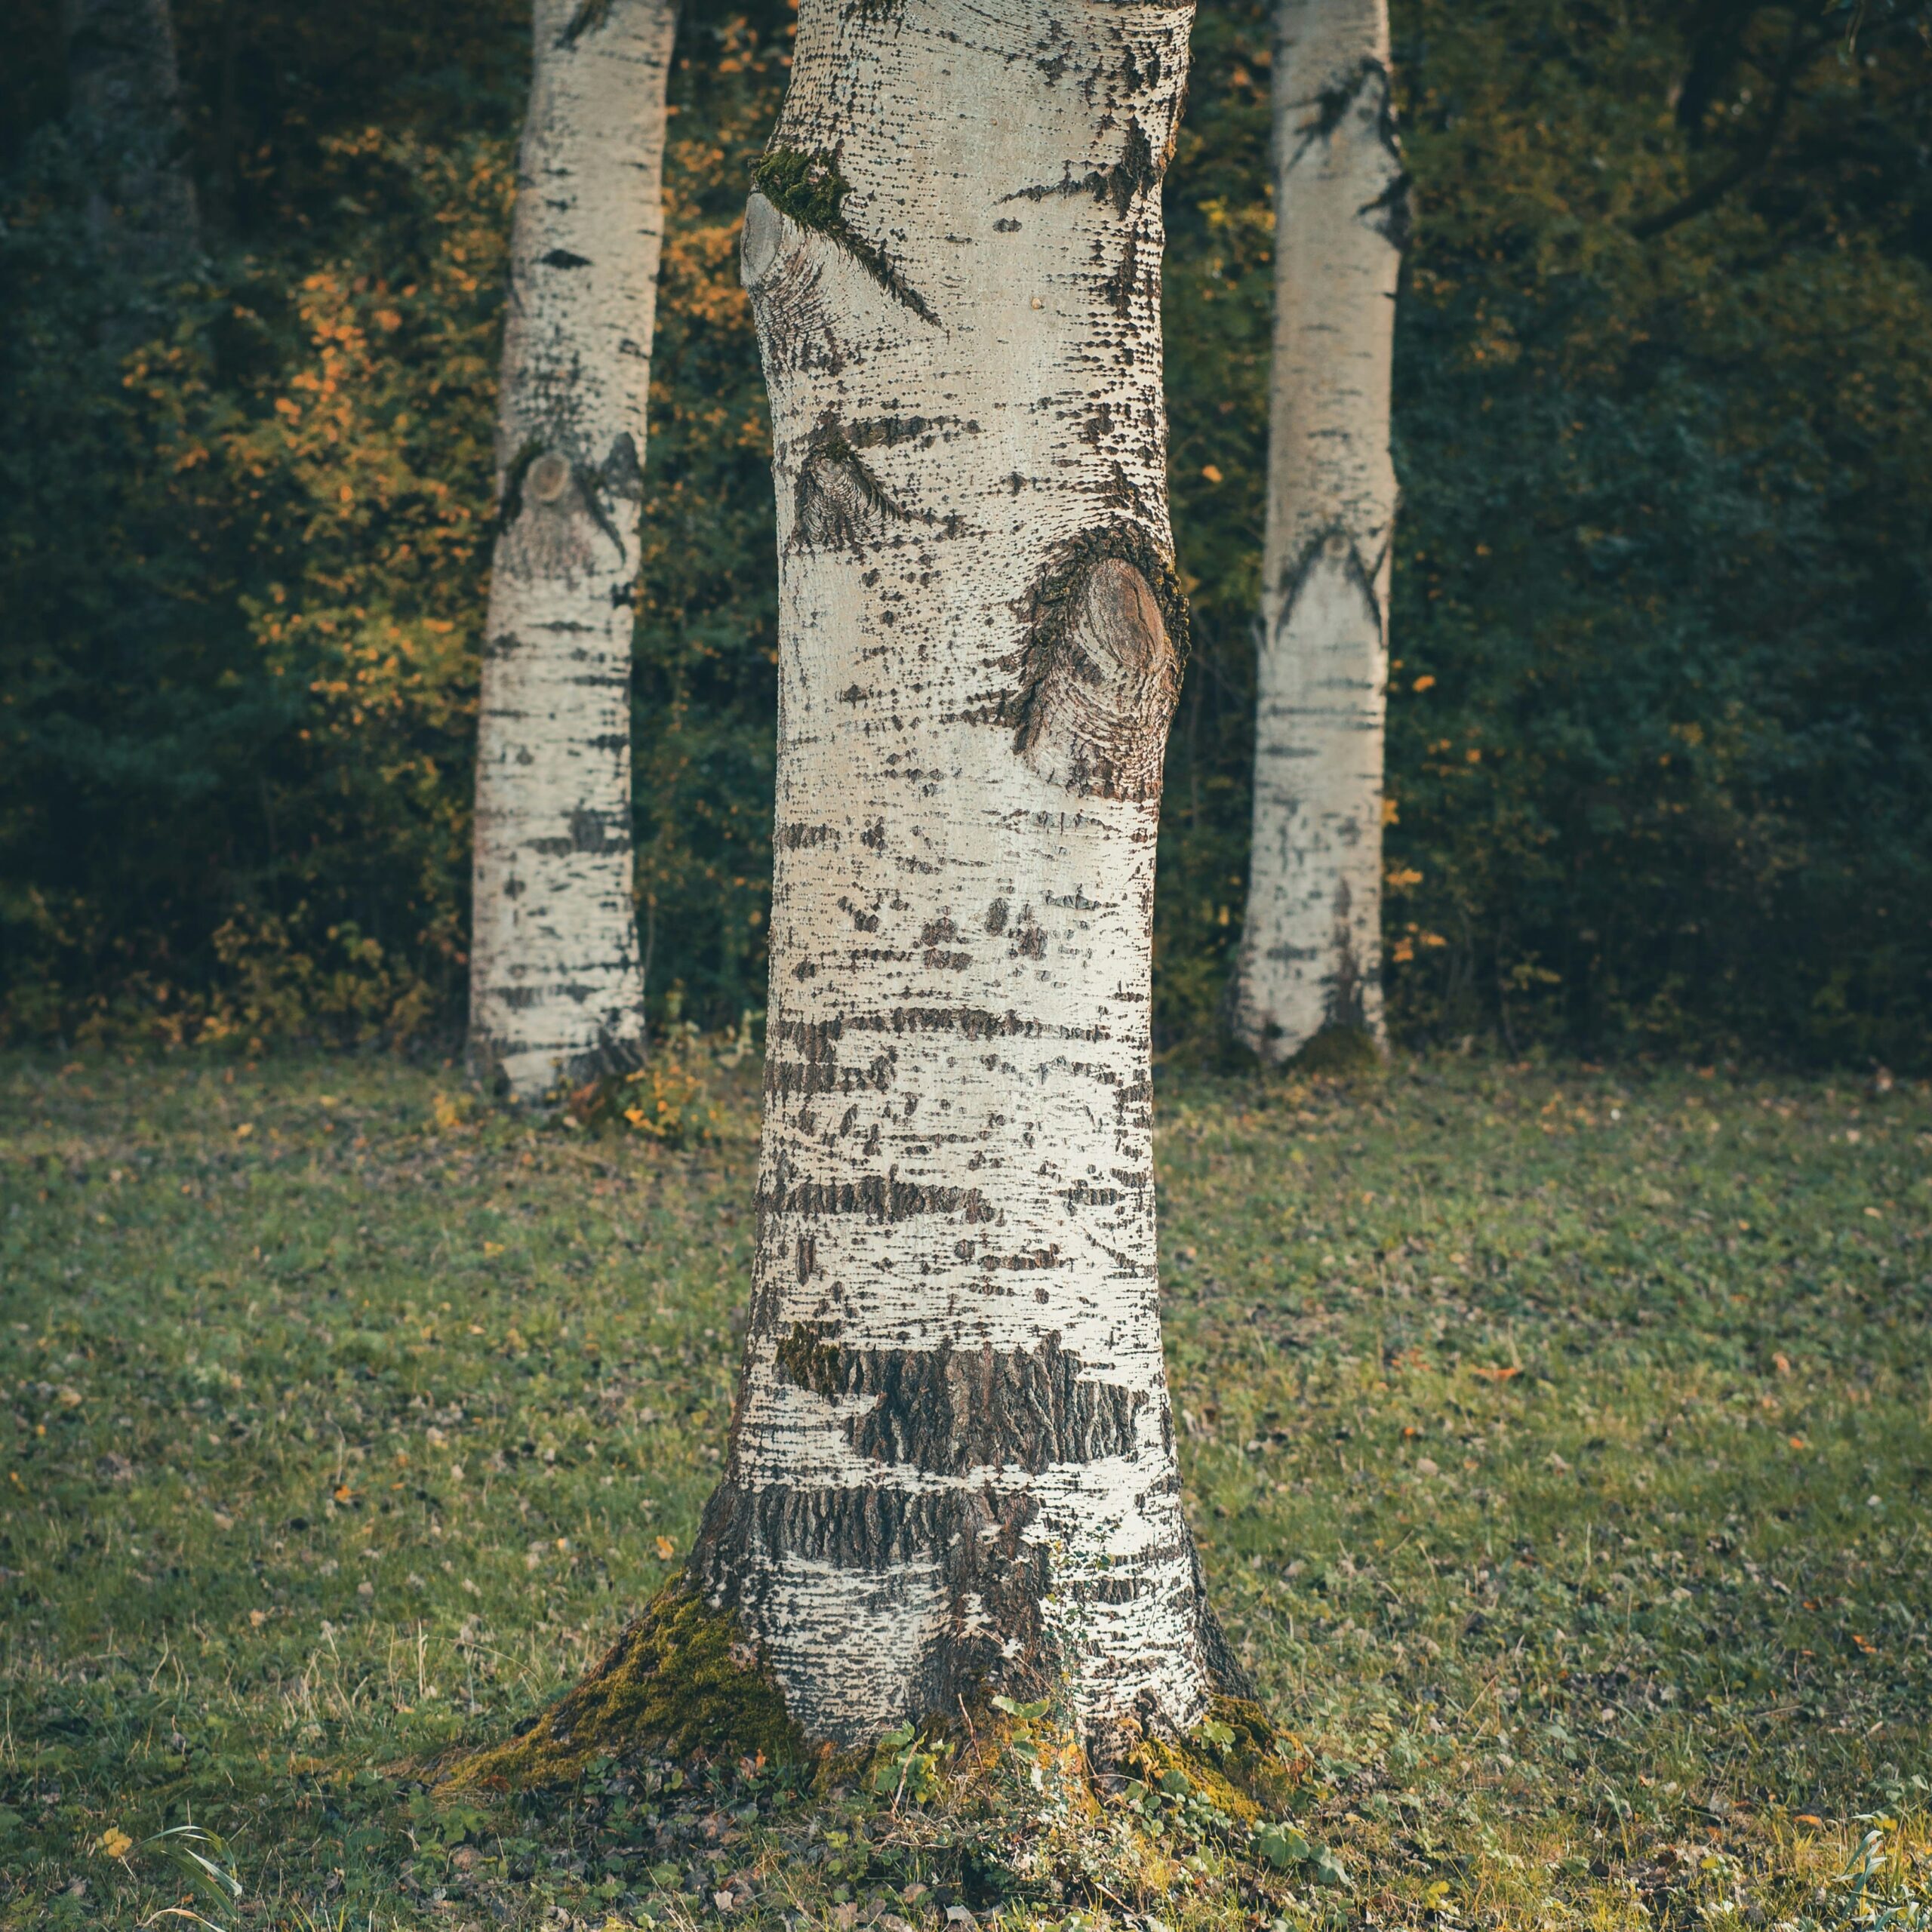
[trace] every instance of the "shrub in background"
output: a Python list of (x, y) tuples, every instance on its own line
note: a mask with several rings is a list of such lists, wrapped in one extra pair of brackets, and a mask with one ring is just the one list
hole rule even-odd
[[(1653, 1045), (1922, 1066), (1932, 1019), (1932, 64), (1922, 8), (1596, 7), (1580, 0), (1395, 0), (1396, 54), (1420, 220), (1399, 306), (1395, 424), (1404, 490), (1394, 594), (1387, 931), (1392, 1020), (1411, 1039), (1485, 1032), (1611, 1051)], [(91, 253), (63, 141), (54, 0), (29, 0), (1, 89), (0, 401), (0, 1024), (16, 1037), (124, 1033), (405, 1038), (453, 1030), (462, 1011), (472, 713), (491, 497), (489, 431), (528, 11), (516, 0), (429, 0), (416, 9), (177, 0), (208, 239), (205, 258), (137, 288)], [(640, 918), (654, 1008), (718, 1029), (762, 1003), (775, 682), (773, 537), (762, 387), (734, 253), (746, 179), (782, 95), (791, 9), (761, 0), (724, 13), (688, 9), (675, 78), (634, 705)], [(1196, 643), (1169, 757), (1157, 927), (1157, 1025), (1171, 1051), (1212, 1051), (1244, 897), (1269, 330), (1269, 14), (1263, 0), (1203, 8), (1190, 109), (1166, 187), (1174, 518)]]

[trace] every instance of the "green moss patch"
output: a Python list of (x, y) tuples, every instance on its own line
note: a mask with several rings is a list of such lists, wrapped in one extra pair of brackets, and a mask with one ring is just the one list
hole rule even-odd
[(1293, 1072), (1346, 1077), (1380, 1072), (1386, 1064), (1382, 1051), (1367, 1028), (1352, 1024), (1325, 1026), (1306, 1042), (1286, 1064)]
[(592, 1672), (527, 1729), (505, 1742), (457, 1761), (441, 1780), (445, 1788), (517, 1789), (571, 1782), (597, 1758), (651, 1756), (688, 1762), (733, 1762), (741, 1758), (780, 1763), (802, 1761), (809, 1752), (774, 1683), (740, 1632), (734, 1615), (712, 1611), (681, 1580), (664, 1589)]

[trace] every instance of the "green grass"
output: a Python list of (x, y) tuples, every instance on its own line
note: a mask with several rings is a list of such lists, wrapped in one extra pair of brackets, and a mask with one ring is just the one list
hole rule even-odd
[[(1932, 1924), (1932, 1102), (1924, 1091), (1434, 1060), (1348, 1088), (1287, 1078), (1168, 1078), (1159, 1094), (1169, 1343), (1192, 1504), (1223, 1613), (1278, 1715), (1315, 1759), (1296, 1825), (1334, 1854), (1346, 1882), (1315, 1886), (1297, 1866), (1263, 1904), (1241, 1860), (1168, 1822), (1206, 1876), (1158, 1907), (1165, 1922), (1618, 1927), (1788, 1924)], [(439, 1804), (408, 1771), (456, 1740), (498, 1736), (571, 1679), (676, 1565), (721, 1458), (752, 1232), (755, 1070), (715, 1073), (717, 1140), (689, 1152), (505, 1121), (465, 1102), (457, 1078), (380, 1061), (37, 1060), (0, 1061), (0, 1927), (131, 1925), (171, 1906), (228, 1927), (636, 1923), (771, 1918), (899, 1919), (936, 1926), (949, 1902), (929, 1820), (857, 1795), (801, 1807), (762, 1779), (677, 1794), (620, 1778), (546, 1807)], [(244, 1896), (195, 1878), (164, 1829), (192, 1823)], [(1870, 1832), (1869, 1879), (1844, 1875)], [(1051, 1923), (1073, 1906), (1011, 1904)]]

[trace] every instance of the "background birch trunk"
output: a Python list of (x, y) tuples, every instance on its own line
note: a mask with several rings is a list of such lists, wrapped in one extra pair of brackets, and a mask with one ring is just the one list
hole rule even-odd
[(196, 205), (181, 108), (175, 39), (167, 0), (63, 0), (62, 14), (69, 93), (68, 126), (88, 168), (90, 226), (129, 269), (140, 275), (187, 267), (198, 242)]
[(494, 558), (479, 709), (471, 972), (471, 1058), (478, 1075), (518, 1100), (539, 1097), (560, 1080), (635, 1065), (643, 1054), (644, 996), (633, 902), (629, 721), (632, 607), (662, 213), (661, 175), (675, 0), (537, 0), (531, 105), (521, 146), (499, 417), (500, 528)]
[(1281, 0), (1272, 79), (1275, 142), (1275, 303), (1250, 892), (1233, 996), (1233, 1031), (1243, 1043), (1272, 1060), (1290, 1060), (1324, 1032), (1383, 1044), (1380, 922), (1388, 594), (1397, 488), (1388, 444), (1395, 295), (1408, 219), (1407, 186), (1392, 122), (1386, 0)]
[(1177, 1732), (1200, 1718), (1221, 1654), (1183, 1518), (1158, 1322), (1149, 1085), (1150, 918), (1162, 754), (1186, 639), (1166, 509), (1159, 308), (1160, 184), (1183, 91), (1191, 8), (1144, 0), (906, 0), (887, 5), (804, 0), (789, 95), (747, 211), (743, 253), (771, 398), (780, 558), (780, 712), (765, 1116), (750, 1328), (726, 1477), (711, 1503), (689, 1574), (712, 1610), (735, 1615), (808, 1737), (855, 1743), (988, 1693), (1063, 1686), (1090, 1736), (1124, 1723)]

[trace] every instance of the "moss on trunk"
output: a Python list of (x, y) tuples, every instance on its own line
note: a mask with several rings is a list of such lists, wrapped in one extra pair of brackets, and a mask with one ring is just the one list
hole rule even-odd
[(1385, 1057), (1372, 1032), (1363, 1024), (1331, 1024), (1323, 1027), (1284, 1064), (1293, 1072), (1343, 1076), (1378, 1072), (1385, 1066)]
[(512, 1738), (456, 1760), (440, 1780), (445, 1787), (522, 1789), (573, 1781), (596, 1758), (661, 1757), (685, 1762), (734, 1761), (743, 1756), (779, 1762), (807, 1761), (811, 1752), (754, 1647), (745, 1641), (734, 1614), (713, 1611), (681, 1579), (663, 1590), (592, 1672), (546, 1712)]

